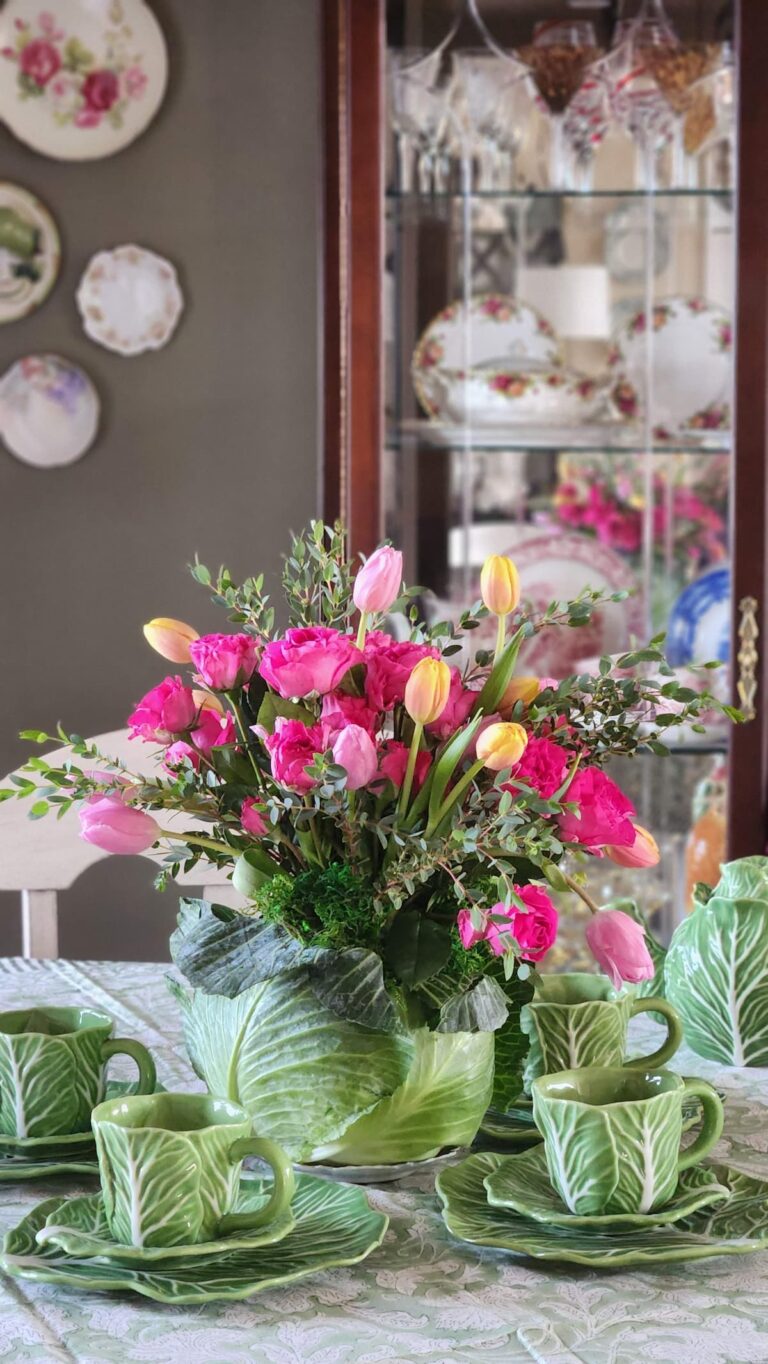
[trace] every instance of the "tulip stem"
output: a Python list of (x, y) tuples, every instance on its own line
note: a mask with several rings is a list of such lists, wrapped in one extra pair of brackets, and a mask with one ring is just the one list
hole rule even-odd
[(425, 832), (425, 837), (429, 837), (434, 834), (453, 805), (458, 803), (473, 780), (485, 764), (483, 759), (477, 759), (452, 790), (442, 803), (434, 816), (430, 821)]
[(232, 847), (222, 842), (202, 836), (178, 833), (165, 829), (160, 829), (160, 836), (172, 842), (180, 842), (226, 853), (231, 856), (235, 855)]
[(365, 611), (361, 611), (360, 618), (356, 640), (356, 647), (361, 650), (364, 646), (366, 635), (368, 615)]
[(506, 615), (499, 615), (497, 623), (497, 633), (494, 660), (494, 664), (497, 662), (505, 646), (506, 634)]
[(407, 765), (398, 803), (398, 814), (404, 815), (407, 809), (411, 792), (416, 763), (424, 727), (421, 722), (415, 721), (414, 730), (408, 757)]
[(560, 869), (564, 879), (570, 890), (574, 892), (584, 903), (590, 910), (591, 914), (596, 914), (600, 912), (600, 907), (582, 887), (569, 875)]

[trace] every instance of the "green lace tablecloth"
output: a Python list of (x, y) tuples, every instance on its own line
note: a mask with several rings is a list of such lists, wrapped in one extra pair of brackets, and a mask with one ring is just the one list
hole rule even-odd
[[(544, 1270), (496, 1252), (479, 1252), (452, 1240), (442, 1224), (430, 1178), (418, 1177), (369, 1191), (373, 1203), (391, 1216), (391, 1227), (383, 1246), (362, 1265), (331, 1271), (241, 1303), (170, 1308), (127, 1295), (100, 1295), (0, 1279), (0, 1361), (93, 1364), (181, 1361), (185, 1364), (381, 1364), (518, 1364), (532, 1360), (545, 1364), (757, 1364), (768, 1362), (768, 1253), (613, 1274), (557, 1267)], [(114, 1016), (119, 1034), (139, 1036), (155, 1053), (160, 1080), (169, 1088), (198, 1088), (185, 1056), (176, 1009), (164, 983), (165, 967), (153, 964), (42, 962), (0, 959), (0, 1007), (7, 1009), (29, 1003), (94, 1004)], [(747, 1172), (768, 1176), (768, 1071), (722, 1070), (684, 1052), (675, 1062), (678, 1070), (707, 1076), (727, 1090), (726, 1137), (717, 1151)], [(33, 1204), (68, 1187), (60, 1180), (0, 1186), (0, 1227), (11, 1225)], [(652, 1023), (637, 1035), (654, 1036)]]

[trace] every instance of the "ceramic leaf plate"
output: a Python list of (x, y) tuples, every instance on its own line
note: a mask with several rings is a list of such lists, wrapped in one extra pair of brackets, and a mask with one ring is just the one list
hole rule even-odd
[(59, 234), (54, 220), (49, 211), (36, 197), (20, 186), (7, 182), (0, 182), (0, 324), (18, 320), (36, 309), (47, 297), (58, 275), (61, 257)]
[(36, 1160), (32, 1159), (0, 1156), (0, 1183), (11, 1182), (23, 1182), (54, 1177), (61, 1175), (76, 1175), (98, 1177), (98, 1165), (95, 1159), (91, 1161), (87, 1160), (45, 1159)]
[(654, 1263), (667, 1263), (746, 1253), (768, 1247), (768, 1181), (747, 1176), (724, 1165), (711, 1166), (717, 1180), (730, 1190), (730, 1196), (716, 1207), (703, 1209), (677, 1224), (612, 1232), (554, 1226), (539, 1223), (509, 1210), (489, 1206), (483, 1181), (497, 1172), (502, 1158), (492, 1153), (477, 1154), (439, 1175), (435, 1185), (443, 1205), (443, 1218), (451, 1234), (464, 1241), (513, 1252), (538, 1260), (567, 1262), (607, 1268)]
[(7, 0), (0, 13), (0, 117), (23, 143), (44, 155), (63, 160), (86, 160), (112, 155), (131, 143), (152, 121), (162, 101), (167, 83), (167, 53), (162, 31), (150, 7), (141, 0)]
[[(27, 1161), (58, 1160), (84, 1155), (88, 1156), (95, 1152), (95, 1142), (92, 1129), (81, 1132), (44, 1137), (24, 1138), (0, 1134), (0, 1157), (11, 1158), (22, 1158)], [(137, 1093), (137, 1081), (107, 1080), (104, 1097), (105, 1101)], [(156, 1085), (156, 1092), (163, 1092), (163, 1085)]]
[[(56, 1216), (62, 1199), (43, 1201), (6, 1234), (0, 1268), (12, 1277), (96, 1291), (132, 1291), (155, 1300), (175, 1304), (244, 1299), (266, 1289), (285, 1284), (326, 1269), (360, 1262), (381, 1244), (387, 1229), (389, 1218), (371, 1209), (362, 1190), (301, 1174), (292, 1206), (295, 1228), (278, 1244), (236, 1252), (209, 1260), (173, 1261), (149, 1270), (74, 1259), (54, 1245), (38, 1246), (35, 1238), (48, 1219)], [(252, 1182), (253, 1205), (258, 1208), (265, 1194), (261, 1180)], [(247, 1206), (248, 1196), (242, 1195), (241, 1207)]]
[[(71, 1256), (83, 1259), (93, 1257), (132, 1267), (153, 1266), (161, 1262), (198, 1257), (210, 1258), (230, 1254), (234, 1251), (275, 1244), (292, 1231), (296, 1221), (290, 1209), (270, 1223), (249, 1233), (241, 1231), (214, 1241), (187, 1245), (138, 1247), (118, 1243), (112, 1238), (101, 1192), (94, 1195), (75, 1197), (61, 1202), (37, 1234), (38, 1245), (54, 1244)], [(253, 1191), (244, 1185), (244, 1193), (235, 1210), (240, 1213), (252, 1210), (255, 1201)]]
[(713, 1172), (706, 1167), (698, 1166), (682, 1172), (674, 1196), (665, 1206), (649, 1213), (581, 1216), (572, 1214), (563, 1203), (558, 1193), (551, 1185), (543, 1145), (517, 1155), (502, 1156), (498, 1168), (484, 1180), (488, 1203), (493, 1207), (506, 1208), (539, 1222), (554, 1226), (587, 1227), (607, 1231), (636, 1227), (640, 1228), (680, 1221), (700, 1208), (723, 1200), (729, 1196), (728, 1188), (718, 1183)]
[(18, 359), (0, 380), (0, 437), (10, 452), (23, 462), (36, 467), (45, 468), (67, 465), (79, 459), (90, 447), (97, 433), (100, 409), (98, 394), (88, 375), (77, 365), (55, 354), (34, 354)]
[(173, 334), (183, 309), (183, 299), (175, 269), (170, 262), (150, 250), (130, 244), (97, 253), (90, 261), (77, 290), (76, 299), (87, 336), (106, 348), (125, 356), (132, 356), (163, 347)]
[(367, 1165), (339, 1165), (318, 1163), (310, 1164), (295, 1164), (294, 1168), (298, 1172), (320, 1176), (326, 1179), (357, 1184), (376, 1184), (389, 1183), (415, 1174), (434, 1173), (452, 1164), (457, 1163), (469, 1153), (469, 1147), (455, 1147), (442, 1152), (435, 1156), (419, 1160), (389, 1164)]

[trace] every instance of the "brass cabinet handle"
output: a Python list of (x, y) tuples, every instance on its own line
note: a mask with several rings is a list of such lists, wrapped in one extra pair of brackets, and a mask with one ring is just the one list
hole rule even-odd
[(759, 635), (757, 620), (758, 600), (751, 596), (746, 596), (739, 601), (740, 619), (738, 633), (740, 644), (737, 656), (739, 671), (737, 686), (737, 691), (740, 707), (746, 721), (754, 720), (756, 713), (755, 702), (758, 686), (757, 670), (758, 664), (757, 640)]

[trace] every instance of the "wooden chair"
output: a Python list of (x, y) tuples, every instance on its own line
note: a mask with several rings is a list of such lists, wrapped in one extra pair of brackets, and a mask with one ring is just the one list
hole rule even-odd
[[(31, 800), (9, 800), (0, 804), (0, 891), (19, 891), (21, 895), (22, 930), (22, 952), (24, 957), (51, 958), (58, 956), (58, 892), (70, 888), (87, 868), (110, 855), (80, 838), (76, 818), (70, 816), (58, 821), (53, 814), (39, 820), (28, 819)], [(98, 736), (91, 740), (104, 755), (119, 760), (132, 770), (148, 776), (157, 771), (158, 764), (151, 746), (129, 739), (127, 730), (118, 730)], [(222, 870), (201, 867), (178, 878), (178, 884), (195, 888), (204, 897), (235, 906), (244, 903)], [(71, 751), (68, 745), (44, 755), (54, 764), (64, 760)], [(185, 828), (204, 827), (186, 816), (183, 822)], [(170, 828), (178, 816), (167, 815), (164, 820)], [(158, 853), (147, 852), (144, 856), (158, 863)], [(204, 873), (205, 884), (199, 880)]]

